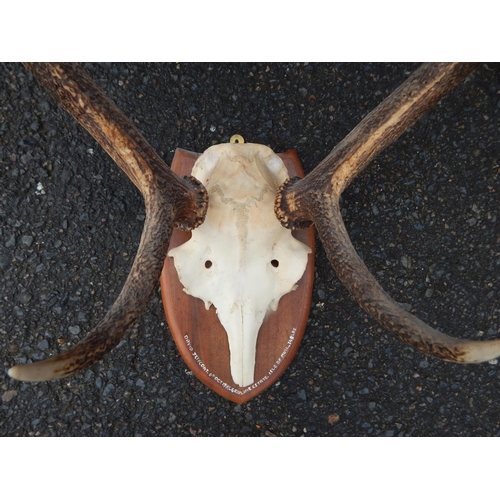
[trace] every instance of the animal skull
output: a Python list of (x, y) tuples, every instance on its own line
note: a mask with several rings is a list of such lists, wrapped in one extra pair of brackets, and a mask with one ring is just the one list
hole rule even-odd
[(288, 173), (282, 160), (268, 147), (257, 144), (234, 144), (213, 145), (198, 159), (193, 168), (192, 175), (204, 185), (209, 195), (209, 205), (204, 223), (193, 231), (191, 239), (179, 247), (170, 250), (168, 256), (174, 258), (174, 263), (185, 292), (204, 301), (207, 310), (212, 304), (216, 307), (218, 317), (228, 336), (231, 374), (234, 382), (243, 388), (253, 383), (258, 332), (268, 311), (277, 309), (280, 298), (296, 288), (296, 284), (304, 272), (311, 249), (293, 237), (290, 230), (284, 228), (277, 219), (273, 210), (277, 188), (288, 179)]

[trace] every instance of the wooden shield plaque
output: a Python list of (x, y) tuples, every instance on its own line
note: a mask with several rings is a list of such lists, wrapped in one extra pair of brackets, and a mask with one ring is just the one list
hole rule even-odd
[[(258, 336), (254, 383), (246, 387), (241, 387), (233, 382), (230, 371), (230, 357), (227, 335), (217, 316), (214, 305), (207, 311), (203, 301), (185, 293), (173, 263), (173, 258), (167, 257), (160, 280), (165, 313), (173, 337), (178, 349), (189, 368), (202, 382), (220, 395), (236, 403), (244, 403), (257, 395), (275, 383), (291, 362), (297, 351), (305, 330), (311, 302), (314, 273), (314, 229), (293, 231), (293, 235), (311, 248), (306, 269), (295, 290), (283, 296), (280, 300), (277, 311), (269, 313), (260, 328)], [(200, 154), (177, 148), (172, 165), (172, 170), (180, 176), (190, 175), (192, 167)], [(288, 170), (290, 177), (305, 175), (295, 150), (279, 154)], [(174, 229), (171, 239), (169, 250), (182, 244), (190, 239), (191, 233)]]

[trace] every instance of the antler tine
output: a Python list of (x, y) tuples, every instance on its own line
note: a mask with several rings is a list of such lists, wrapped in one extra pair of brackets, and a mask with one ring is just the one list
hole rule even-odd
[(314, 204), (314, 199), (325, 195), (339, 197), (344, 190), (378, 154), (391, 144), (454, 87), (477, 67), (478, 63), (431, 63), (421, 65), (410, 77), (356, 126), (311, 173), (301, 180), (293, 180), (283, 186), (278, 195), (276, 209), (276, 213), (283, 226), (292, 228), (310, 225), (313, 220), (309, 210)]
[(403, 341), (423, 352), (447, 361), (466, 363), (484, 362), (500, 356), (500, 340), (482, 341), (467, 341), (454, 338), (430, 327), (403, 309), (386, 293), (357, 254), (350, 240), (341, 216), (339, 202), (341, 193), (375, 156), (395, 140), (450, 90), (474, 70), (477, 63), (423, 64), (402, 85), (363, 120), (304, 180), (291, 182), (282, 186), (276, 200), (276, 215), (286, 227), (300, 227), (311, 223), (315, 224), (331, 264), (342, 282), (359, 305), (385, 328), (394, 333)]
[(153, 292), (161, 272), (174, 224), (184, 229), (193, 229), (204, 221), (208, 200), (204, 187), (195, 178), (181, 178), (173, 173), (116, 105), (108, 99), (82, 68), (74, 64), (39, 64), (27, 63), (25, 65), (62, 106), (83, 125), (124, 171), (139, 189), (143, 195), (146, 207), (146, 218), (139, 247), (129, 275), (123, 288), (117, 299), (103, 319), (85, 338), (69, 351), (43, 361), (27, 365), (14, 366), (8, 371), (11, 377), (26, 381), (50, 380), (69, 376), (95, 363), (116, 346), (130, 327), (143, 313)]
[(444, 360), (460, 363), (476, 363), (490, 360), (500, 356), (500, 339), (484, 341), (470, 341), (454, 338), (432, 328), (405, 310), (386, 293), (368, 269), (353, 247), (342, 219), (338, 200), (328, 197), (320, 209), (315, 210), (315, 224), (326, 251), (329, 260), (340, 279), (356, 302), (382, 326), (393, 333), (401, 340), (422, 352)]
[(194, 178), (184, 179), (176, 175), (158, 155), (132, 123), (122, 112), (101, 90), (82, 67), (73, 63), (24, 63), (25, 67), (29, 70), (60, 105), (88, 131), (126, 174), (141, 192), (147, 202), (149, 196), (154, 193), (158, 193), (159, 189), (166, 189), (169, 196), (178, 208), (176, 222), (190, 229), (196, 227), (204, 220), (203, 203), (199, 198), (199, 190), (204, 189)]

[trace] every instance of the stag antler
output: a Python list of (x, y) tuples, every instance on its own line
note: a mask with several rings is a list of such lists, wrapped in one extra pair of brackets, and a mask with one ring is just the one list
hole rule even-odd
[[(287, 182), (281, 187), (276, 200), (276, 214), (284, 226), (293, 227), (315, 224), (325, 247), (329, 260), (344, 284), (357, 302), (383, 326), (394, 333), (402, 340), (422, 351), (448, 361), (463, 362), (481, 362), (500, 356), (500, 340), (474, 342), (455, 339), (431, 328), (404, 310), (386, 294), (354, 250), (340, 215), (339, 199), (342, 192), (373, 158), (396, 139), (440, 99), (475, 68), (477, 64), (430, 64), (422, 66), (390, 96), (364, 119), (304, 180)], [(130, 274), (120, 295), (101, 323), (81, 342), (68, 352), (38, 363), (13, 367), (9, 372), (11, 376), (24, 380), (46, 380), (67, 376), (87, 367), (101, 358), (118, 343), (130, 325), (142, 314), (160, 273), (174, 221), (180, 223), (187, 229), (193, 228), (203, 219), (206, 207), (205, 190), (192, 180), (182, 180), (173, 174), (116, 106), (109, 101), (82, 70), (73, 65), (29, 64), (28, 68), (54, 96), (97, 140), (139, 188), (145, 199), (147, 215), (140, 246)]]
[(204, 188), (195, 178), (181, 178), (174, 174), (114, 103), (108, 99), (82, 68), (73, 64), (30, 64), (24, 64), (52, 95), (100, 144), (140, 190), (144, 198), (146, 209), (146, 218), (140, 244), (132, 267), (122, 291), (111, 308), (100, 323), (80, 342), (67, 352), (37, 363), (15, 366), (9, 370), (9, 375), (17, 379), (28, 381), (49, 380), (69, 376), (95, 363), (116, 346), (130, 327), (144, 312), (160, 275), (174, 224), (186, 230), (193, 229), (203, 222), (207, 207), (207, 196)]
[(453, 338), (430, 327), (398, 305), (383, 289), (357, 254), (350, 240), (340, 212), (339, 200), (343, 191), (375, 156), (395, 140), (448, 92), (476, 68), (477, 64), (469, 63), (423, 64), (395, 91), (364, 119), (305, 179), (285, 184), (277, 195), (276, 214), (284, 226), (292, 228), (314, 223), (325, 248), (329, 260), (342, 282), (361, 307), (386, 329), (396, 334), (398, 338), (421, 351), (447, 361), (463, 363), (476, 363), (490, 360), (500, 356), (500, 340), (480, 341), (469, 341)]

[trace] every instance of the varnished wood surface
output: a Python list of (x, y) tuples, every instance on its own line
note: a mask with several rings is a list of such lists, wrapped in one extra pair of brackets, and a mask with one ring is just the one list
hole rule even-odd
[[(229, 349), (226, 332), (220, 323), (213, 306), (206, 310), (203, 301), (186, 294), (179, 280), (172, 258), (167, 257), (160, 281), (165, 312), (173, 338), (183, 358), (191, 370), (203, 383), (222, 396), (237, 403), (243, 403), (256, 396), (276, 382), (289, 365), (297, 351), (305, 330), (310, 307), (314, 275), (314, 228), (294, 231), (294, 236), (308, 245), (313, 251), (309, 256), (308, 265), (297, 289), (281, 298), (277, 311), (269, 314), (260, 329), (257, 344), (257, 354), (254, 385), (241, 388), (233, 382), (230, 374)], [(179, 175), (190, 175), (192, 166), (200, 154), (177, 149), (171, 168)], [(295, 151), (278, 154), (283, 160), (291, 176), (304, 176), (301, 164)], [(190, 239), (190, 233), (174, 229), (169, 248), (175, 248)]]

